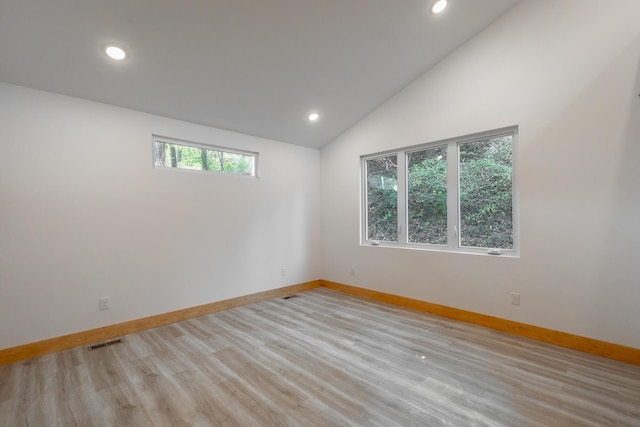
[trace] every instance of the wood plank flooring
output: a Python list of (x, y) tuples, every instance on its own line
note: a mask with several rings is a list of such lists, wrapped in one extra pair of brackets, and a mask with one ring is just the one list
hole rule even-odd
[(293, 298), (260, 302), (129, 335), (123, 336), (123, 343), (91, 351), (82, 347), (0, 367), (0, 426), (430, 426), (640, 426), (640, 367), (538, 342), (479, 327), (408, 310), (320, 288), (302, 293)]

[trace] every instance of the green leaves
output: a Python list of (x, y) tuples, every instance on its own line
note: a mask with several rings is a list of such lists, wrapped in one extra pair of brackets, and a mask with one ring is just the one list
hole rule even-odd
[[(448, 236), (458, 235), (460, 247), (513, 249), (513, 134), (463, 142), (447, 141), (444, 145), (407, 151), (366, 159), (367, 199), (367, 239), (398, 242), (399, 224), (406, 225), (407, 243), (438, 244), (458, 247), (457, 242), (448, 242)], [(398, 218), (398, 183), (406, 198), (406, 224), (404, 218)], [(406, 156), (406, 168), (401, 171), (400, 182), (398, 175), (398, 156)], [(448, 224), (449, 211), (459, 214), (459, 223)], [(448, 158), (446, 153), (454, 153), (457, 148), (458, 158)], [(447, 180), (450, 171), (452, 176), (459, 176), (452, 183)], [(458, 201), (448, 195), (457, 193)], [(459, 234), (453, 228), (456, 224), (459, 228)], [(403, 176), (406, 172), (406, 186)]]
[(254, 173), (253, 166), (254, 156), (237, 153), (186, 145), (176, 144), (157, 141), (156, 164), (164, 166), (182, 169), (201, 170), (223, 173), (242, 175), (251, 175)]
[(512, 187), (513, 169), (513, 148), (511, 135), (492, 139), (460, 144), (460, 216), (461, 246), (513, 249)]
[(408, 207), (408, 237), (410, 243), (447, 244), (447, 167), (446, 146), (431, 149), (408, 153), (407, 201)]
[(397, 156), (393, 155), (366, 160), (367, 174), (367, 236), (368, 240), (390, 241), (394, 242), (398, 240), (397, 197)]

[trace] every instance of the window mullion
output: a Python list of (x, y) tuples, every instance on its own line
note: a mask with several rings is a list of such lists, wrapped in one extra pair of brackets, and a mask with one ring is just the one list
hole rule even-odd
[(407, 221), (408, 216), (407, 209), (407, 171), (406, 152), (399, 152), (397, 158), (398, 165), (397, 194), (397, 203), (398, 209), (397, 213), (398, 223), (398, 244), (403, 246), (407, 244), (407, 232), (408, 234)]
[(447, 236), (448, 248), (451, 250), (457, 250), (459, 247), (459, 197), (458, 191), (459, 183), (459, 158), (457, 142), (453, 141), (448, 143), (447, 148)]
[(362, 190), (361, 199), (361, 214), (364, 220), (361, 223), (361, 242), (369, 241), (368, 232), (369, 213), (368, 210), (368, 195), (367, 197), (368, 189), (368, 172), (367, 167), (368, 165), (366, 159), (362, 158), (361, 161), (361, 192)]

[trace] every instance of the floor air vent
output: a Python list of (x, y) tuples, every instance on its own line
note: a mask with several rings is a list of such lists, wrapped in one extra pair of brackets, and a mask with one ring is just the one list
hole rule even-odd
[(289, 295), (291, 296), (287, 296), (280, 298), (283, 300), (287, 300), (292, 298), (296, 298), (299, 296), (297, 295)]
[(107, 347), (110, 346), (123, 343), (123, 339), (118, 339), (94, 345), (93, 345), (89, 347), (89, 350), (94, 350)]

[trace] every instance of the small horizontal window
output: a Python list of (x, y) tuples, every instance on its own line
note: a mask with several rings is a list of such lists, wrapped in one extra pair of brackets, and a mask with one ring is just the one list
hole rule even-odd
[(182, 169), (237, 175), (257, 177), (257, 171), (258, 153), (238, 150), (183, 141), (164, 137), (154, 136), (154, 166), (158, 167)]

